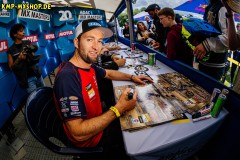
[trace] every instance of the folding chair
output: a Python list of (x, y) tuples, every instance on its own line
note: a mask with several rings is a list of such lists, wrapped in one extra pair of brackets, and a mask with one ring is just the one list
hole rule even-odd
[(59, 154), (68, 155), (88, 156), (90, 154), (97, 154), (103, 151), (103, 149), (99, 147), (100, 148), (80, 148), (74, 147), (70, 145), (67, 137), (64, 132), (62, 121), (59, 116), (54, 103), (53, 93), (53, 89), (49, 87), (43, 87), (35, 89), (29, 96), (25, 108), (25, 120), (28, 128), (34, 137), (45, 146), (52, 151)]

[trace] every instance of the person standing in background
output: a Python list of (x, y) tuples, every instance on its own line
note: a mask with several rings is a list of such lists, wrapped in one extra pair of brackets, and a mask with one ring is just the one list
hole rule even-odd
[[(228, 5), (228, 1), (224, 0), (222, 0), (222, 2), (226, 8), (227, 10), (226, 16), (227, 20), (228, 27), (229, 49), (231, 50), (235, 50), (240, 49), (240, 27), (239, 29), (240, 24), (238, 22), (237, 27), (237, 31), (236, 33), (234, 19), (234, 15), (232, 11), (233, 10), (232, 8), (238, 9), (234, 11), (240, 14), (240, 11), (239, 6), (230, 6)], [(233, 90), (239, 94), (240, 94), (240, 73), (239, 70), (236, 76), (236, 81), (234, 83)], [(239, 0), (238, 1), (239, 3)]]
[[(196, 57), (199, 61), (199, 70), (218, 80), (220, 80), (224, 72), (226, 63), (227, 55), (227, 51), (228, 39), (227, 34), (226, 13), (226, 9), (221, 2), (221, 0), (210, 0), (208, 5), (205, 10), (204, 16), (204, 20), (205, 20), (212, 25), (220, 32), (223, 33), (217, 37), (212, 37), (208, 38), (198, 45), (195, 48), (193, 52)], [(222, 45), (227, 46), (223, 48), (222, 49)]]
[(124, 26), (123, 33), (124, 37), (130, 39), (129, 26), (130, 25), (126, 22), (125, 21)]
[[(222, 0), (222, 2), (226, 8), (227, 12), (226, 13), (227, 22), (228, 26), (228, 36), (229, 46), (228, 46), (230, 50), (235, 50), (240, 49), (240, 31), (238, 27), (239, 23), (237, 25), (237, 32), (236, 32), (234, 20), (234, 16), (231, 8), (228, 4), (226, 0)], [(239, 11), (235, 11), (238, 13), (240, 13), (240, 10), (237, 10)], [(223, 45), (222, 47), (224, 47)]]
[[(8, 64), (9, 68), (13, 71), (19, 84), (22, 88), (26, 89), (27, 93), (29, 94), (35, 89), (38, 87), (44, 86), (43, 80), (39, 69), (37, 66), (35, 66), (39, 59), (35, 59), (38, 58), (33, 56), (34, 52), (28, 53), (25, 51), (35, 51), (37, 50), (37, 46), (31, 46), (30, 48), (30, 41), (26, 40), (26, 41), (23, 40), (24, 36), (24, 26), (20, 23), (17, 24), (13, 25), (10, 30), (10, 36), (11, 38), (14, 42), (7, 51), (8, 60)], [(16, 128), (13, 125), (11, 121), (6, 131), (6, 135), (8, 136), (8, 142), (10, 143), (14, 142), (15, 138), (16, 138), (15, 133)]]
[(140, 42), (145, 45), (148, 45), (147, 41), (151, 41), (147, 39), (151, 38), (153, 40), (157, 39), (156, 38), (154, 34), (155, 33), (152, 33), (149, 29), (148, 31), (146, 24), (145, 26), (144, 22), (140, 21), (138, 22), (137, 23), (137, 32), (136, 30), (137, 35), (136, 40)]
[(167, 58), (170, 59), (175, 60), (175, 59), (185, 63), (191, 66), (193, 65), (193, 56), (191, 48), (187, 46), (182, 38), (181, 32), (182, 30), (182, 24), (178, 24), (175, 20), (175, 14), (173, 10), (174, 9), (168, 8), (167, 7), (162, 9), (158, 12), (158, 14), (160, 21), (164, 27), (166, 27), (170, 28), (170, 30), (167, 35), (166, 44), (166, 50)]
[(154, 26), (153, 21), (150, 20), (149, 16), (145, 16), (144, 18), (147, 24), (147, 27), (149, 31), (154, 32), (156, 31), (155, 24)]
[(40, 57), (35, 57), (33, 53), (37, 51), (37, 47), (36, 45), (32, 45), (30, 41), (28, 40), (23, 40), (24, 36), (24, 26), (20, 23), (13, 25), (10, 30), (10, 36), (14, 42), (7, 52), (8, 56), (8, 63), (9, 67), (14, 73), (15, 74), (20, 86), (26, 89), (26, 90), (29, 94), (35, 89), (38, 87), (44, 86), (43, 80), (39, 67), (35, 65), (38, 63)]
[(148, 12), (149, 16), (153, 19), (153, 24), (155, 25), (156, 29), (155, 34), (157, 38), (156, 37), (156, 42), (151, 46), (155, 49), (157, 49), (161, 52), (165, 53), (166, 50), (165, 45), (168, 29), (169, 28), (164, 28), (162, 24), (160, 22), (159, 18), (157, 14), (160, 9), (162, 9), (158, 6), (160, 5), (154, 4), (149, 5), (146, 9), (145, 12)]

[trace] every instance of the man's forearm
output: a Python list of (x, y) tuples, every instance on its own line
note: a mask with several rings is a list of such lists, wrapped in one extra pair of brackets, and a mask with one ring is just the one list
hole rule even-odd
[(18, 64), (19, 64), (21, 60), (18, 58), (14, 61), (14, 62), (11, 67), (11, 69), (18, 69), (19, 68)]
[(236, 31), (235, 29), (235, 25), (232, 13), (228, 13), (229, 15), (229, 17), (227, 17), (228, 25), (228, 32), (229, 36), (228, 34), (229, 42), (229, 49), (231, 50), (235, 50), (239, 48), (240, 48), (239, 44), (238, 46), (239, 41), (237, 37)]
[(116, 117), (115, 113), (112, 111), (110, 110), (97, 117), (85, 120), (81, 119), (66, 122), (68, 128), (72, 134), (73, 137), (78, 141), (83, 141), (87, 140), (92, 137), (96, 135), (105, 129)]
[(131, 80), (131, 76), (132, 75), (128, 74), (122, 72), (111, 70), (106, 70), (106, 77), (104, 77), (112, 80)]

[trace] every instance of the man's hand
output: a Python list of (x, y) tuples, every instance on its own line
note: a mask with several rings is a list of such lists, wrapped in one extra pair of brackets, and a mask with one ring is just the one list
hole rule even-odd
[(201, 59), (206, 55), (206, 51), (203, 45), (202, 44), (201, 42), (199, 45), (197, 45), (193, 51), (194, 57), (195, 55), (197, 59)]
[(134, 76), (136, 75), (132, 76), (132, 81), (134, 81), (136, 83), (143, 84), (147, 84), (145, 82), (146, 80), (152, 83), (153, 83), (153, 81), (150, 77), (141, 75), (142, 76)]
[(102, 54), (104, 54), (106, 51), (108, 54), (109, 50), (105, 47), (102, 47), (101, 51), (99, 52)]
[(128, 111), (132, 110), (136, 105), (137, 98), (137, 94), (135, 90), (134, 93), (134, 94), (132, 99), (130, 100), (128, 100), (128, 93), (130, 92), (131, 88), (126, 88), (120, 97), (116, 105), (114, 106), (117, 108), (121, 115), (125, 112)]
[(121, 48), (121, 46), (116, 46), (116, 50), (120, 50)]
[(18, 59), (21, 60), (25, 60), (26, 58), (26, 53), (23, 51), (19, 54)]
[(112, 58), (115, 63), (118, 63), (116, 64), (120, 67), (125, 65), (126, 59), (118, 58), (120, 57), (113, 56), (113, 58)]
[(158, 42), (156, 42), (151, 45), (154, 49), (159, 49), (160, 47), (160, 43)]

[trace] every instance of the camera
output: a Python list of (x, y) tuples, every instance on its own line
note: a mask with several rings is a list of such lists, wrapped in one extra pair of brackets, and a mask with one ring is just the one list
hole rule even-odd
[(23, 51), (27, 54), (31, 54), (32, 52), (36, 52), (38, 49), (39, 48), (35, 45), (26, 45), (23, 49)]
[(35, 45), (31, 45), (33, 44), (29, 45), (26, 45), (23, 49), (24, 54), (26, 54), (28, 62), (28, 63), (30, 66), (33, 65), (37, 64), (39, 61), (41, 57), (40, 55), (34, 56), (32, 53), (37, 51), (38, 49), (39, 48)]

